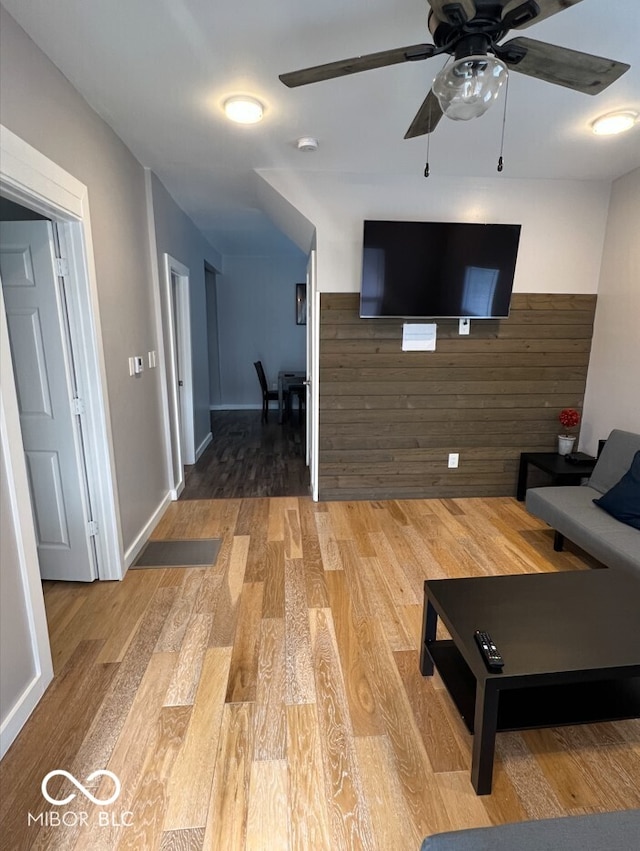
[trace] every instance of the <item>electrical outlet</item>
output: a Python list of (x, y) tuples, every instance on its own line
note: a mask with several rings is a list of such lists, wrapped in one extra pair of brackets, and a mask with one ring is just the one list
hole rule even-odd
[(459, 463), (459, 453), (449, 453), (448, 460), (448, 468), (457, 468)]

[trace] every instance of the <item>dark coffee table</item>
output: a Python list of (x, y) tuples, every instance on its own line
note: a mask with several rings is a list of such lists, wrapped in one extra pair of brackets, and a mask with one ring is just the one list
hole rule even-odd
[[(478, 795), (491, 793), (496, 732), (640, 717), (640, 579), (619, 570), (592, 570), (426, 581), (420, 668), (423, 675), (433, 675), (434, 663), (468, 728), (474, 734), (471, 775), (472, 783)], [(489, 632), (505, 660), (502, 673), (489, 672), (475, 642), (473, 633), (478, 629)], [(443, 620), (452, 640), (436, 640), (437, 617)]]

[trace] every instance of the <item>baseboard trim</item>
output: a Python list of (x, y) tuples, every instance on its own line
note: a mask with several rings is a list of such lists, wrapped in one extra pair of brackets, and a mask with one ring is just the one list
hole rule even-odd
[[(209, 411), (240, 410), (261, 410), (262, 406), (261, 404), (224, 404), (222, 405), (210, 405)], [(270, 405), (270, 409), (273, 407), (277, 409), (277, 404), (274, 406)]]
[(195, 458), (196, 462), (201, 456), (207, 447), (211, 443), (213, 436), (210, 431), (208, 434), (198, 447), (196, 450)]
[(169, 505), (172, 501), (172, 495), (169, 491), (164, 498), (145, 525), (129, 548), (125, 551), (124, 562), (125, 570), (127, 570), (140, 553)]
[(34, 710), (52, 679), (53, 675), (45, 682), (44, 674), (40, 672), (32, 678), (14, 704), (0, 726), (0, 759), (2, 759), (9, 748), (14, 741)]

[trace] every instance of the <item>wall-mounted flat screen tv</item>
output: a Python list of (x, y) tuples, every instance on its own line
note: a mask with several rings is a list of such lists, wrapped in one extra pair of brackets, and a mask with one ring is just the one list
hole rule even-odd
[(387, 317), (456, 318), (503, 318), (508, 316), (515, 271), (521, 226), (516, 224), (494, 224), (366, 220), (364, 230), (360, 317), (365, 318)]

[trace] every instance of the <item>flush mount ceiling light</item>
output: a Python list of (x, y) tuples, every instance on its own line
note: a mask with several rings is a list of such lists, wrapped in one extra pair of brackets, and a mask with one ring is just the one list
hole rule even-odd
[(256, 99), (248, 96), (233, 96), (224, 101), (224, 111), (226, 116), (232, 121), (242, 124), (255, 124), (262, 120), (264, 108), (262, 103)]
[(506, 64), (492, 55), (471, 55), (458, 59), (440, 71), (433, 82), (433, 91), (444, 115), (454, 120), (467, 120), (478, 117), (485, 113), (498, 96), (500, 89), (507, 79), (508, 73)]
[(626, 131), (632, 128), (638, 121), (639, 116), (637, 112), (631, 111), (621, 111), (609, 113), (600, 117), (591, 122), (592, 132), (597, 135), (615, 135)]

